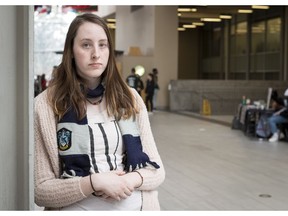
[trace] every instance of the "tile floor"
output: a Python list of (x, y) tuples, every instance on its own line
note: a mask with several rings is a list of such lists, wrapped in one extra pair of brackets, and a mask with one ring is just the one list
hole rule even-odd
[(257, 138), (245, 136), (241, 130), (232, 130), (230, 126), (233, 116), (207, 116), (203, 121), (201, 116), (189, 113), (175, 113), (160, 111), (156, 111), (150, 118), (152, 128), (159, 152), (165, 165), (166, 175), (165, 182), (159, 187), (159, 199), (162, 210), (188, 210), (192, 211), (203, 210), (288, 210), (288, 142), (281, 141), (274, 143), (270, 143), (266, 140), (261, 140)]

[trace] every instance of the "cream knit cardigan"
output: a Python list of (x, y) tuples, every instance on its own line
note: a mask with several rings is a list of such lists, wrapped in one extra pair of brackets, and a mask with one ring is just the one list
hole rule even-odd
[[(56, 136), (56, 119), (51, 107), (47, 104), (47, 91), (44, 91), (34, 99), (34, 122), (35, 156), (34, 180), (35, 188), (35, 203), (39, 206), (43, 206), (47, 210), (56, 210), (79, 201), (86, 198), (80, 187), (80, 181), (81, 177), (77, 177), (66, 179), (60, 179), (60, 172), (61, 174)], [(136, 190), (142, 190), (143, 198), (142, 210), (160, 210), (157, 188), (165, 179), (165, 174), (164, 167), (157, 149), (151, 129), (146, 107), (142, 99), (136, 91), (132, 89), (133, 94), (140, 109), (140, 113), (137, 115), (136, 120), (139, 126), (140, 135), (143, 147), (143, 151), (149, 156), (150, 160), (155, 162), (161, 166), (158, 170), (149, 166), (140, 169), (139, 171), (143, 177), (143, 183), (141, 187)]]

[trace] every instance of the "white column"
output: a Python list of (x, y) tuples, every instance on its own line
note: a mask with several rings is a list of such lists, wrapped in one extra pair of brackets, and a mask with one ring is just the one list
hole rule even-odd
[(169, 101), (168, 100), (169, 96), (168, 87), (170, 80), (176, 80), (178, 72), (178, 33), (177, 29), (178, 25), (177, 6), (155, 6), (155, 36), (154, 59), (154, 63), (153, 67), (156, 67), (158, 70), (158, 76), (160, 88), (157, 98), (157, 107), (162, 108), (168, 108)]
[(25, 6), (0, 6), (0, 28), (2, 29), (0, 35), (0, 45), (1, 49), (0, 56), (0, 63), (1, 67), (0, 74), (0, 99), (1, 103), (0, 110), (0, 168), (1, 172), (0, 179), (0, 210), (24, 210), (33, 209), (34, 198), (33, 189), (33, 164), (32, 160), (33, 144), (32, 135), (33, 137), (33, 125), (32, 121), (33, 111), (33, 77), (32, 62), (33, 50), (32, 46), (33, 36), (33, 7)]

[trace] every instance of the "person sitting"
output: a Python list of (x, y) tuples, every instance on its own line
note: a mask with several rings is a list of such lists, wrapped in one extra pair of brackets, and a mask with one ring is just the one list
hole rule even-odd
[(271, 98), (272, 104), (272, 109), (274, 109), (274, 112), (271, 117), (268, 118), (268, 121), (272, 135), (270, 139), (269, 138), (269, 142), (277, 142), (279, 139), (279, 134), (280, 132), (277, 126), (277, 125), (285, 123), (288, 123), (288, 110), (284, 103), (284, 99), (280, 97), (278, 97), (277, 91), (274, 91), (272, 94)]

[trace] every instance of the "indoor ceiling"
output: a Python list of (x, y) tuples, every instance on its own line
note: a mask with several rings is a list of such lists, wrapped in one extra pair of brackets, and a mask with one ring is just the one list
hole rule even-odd
[(231, 6), (223, 5), (221, 6), (179, 6), (178, 9), (188, 8), (192, 9), (196, 9), (196, 11), (192, 12), (193, 11), (186, 13), (188, 12), (184, 12), (180, 13), (183, 15), (180, 18), (180, 20), (191, 19), (198, 19), (204, 17), (210, 17), (217, 18), (222, 14), (229, 14), (227, 15), (237, 14), (239, 9), (249, 10), (247, 9), (253, 10), (252, 7), (253, 6)]
[[(218, 6), (216, 5), (207, 5), (203, 6), (195, 5), (190, 5), (182, 6), (182, 5), (178, 7), (179, 27), (183, 26), (183, 24), (191, 24), (194, 22), (198, 23), (203, 21), (204, 18), (212, 18), (214, 22), (216, 21), (220, 21), (224, 19), (231, 19), (231, 16), (236, 14), (243, 13), (253, 13), (253, 10), (269, 9), (269, 6), (250, 6), (246, 6), (238, 5), (240, 6), (232, 5), (233, 6), (223, 5)], [(183, 10), (185, 11), (180, 11)]]
[[(269, 9), (269, 6), (265, 6), (259, 5), (258, 6), (252, 5), (254, 6), (248, 5), (238, 5), (240, 6), (232, 5), (230, 6), (228, 5), (182, 5), (177, 7), (179, 8), (178, 9), (179, 27), (183, 27), (183, 25), (187, 25), (188, 24), (193, 25), (193, 23), (196, 23), (196, 25), (204, 25), (205, 21), (201, 20), (204, 18), (216, 18), (216, 20), (210, 20), (210, 22), (213, 21), (213, 22), (218, 21), (218, 22), (224, 19), (231, 19), (231, 16), (236, 14), (243, 13), (253, 13), (254, 10), (258, 10)], [(115, 20), (115, 13), (114, 13), (104, 18), (114, 18)], [(195, 26), (194, 27), (190, 26), (190, 28), (194, 28)], [(184, 9), (185, 11), (180, 11)]]

